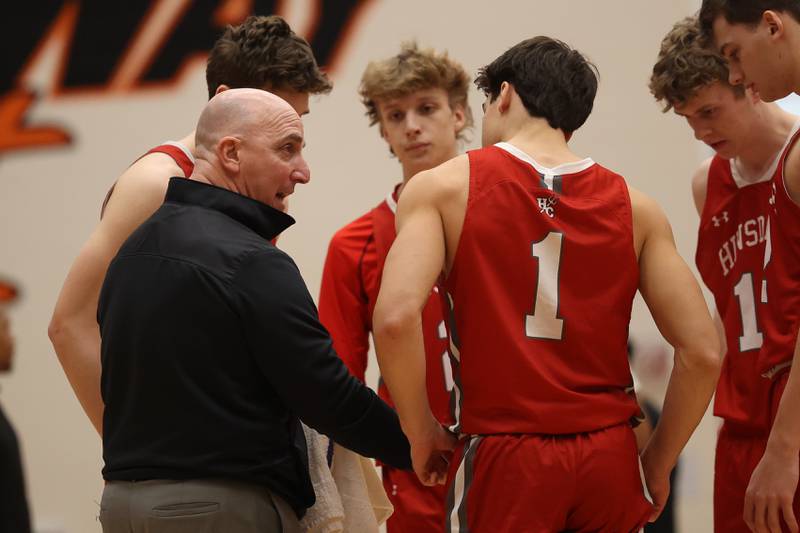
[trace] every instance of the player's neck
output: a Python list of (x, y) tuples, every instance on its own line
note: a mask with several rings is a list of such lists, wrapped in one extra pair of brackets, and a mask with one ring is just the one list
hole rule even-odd
[(181, 139), (178, 142), (184, 146), (193, 154), (195, 153), (195, 131), (192, 132)]
[(537, 124), (531, 127), (521, 128), (504, 139), (505, 141), (526, 153), (539, 163), (547, 167), (555, 167), (562, 164), (579, 161), (583, 159), (572, 152), (562, 131)]
[(736, 157), (735, 162), (740, 172), (746, 180), (759, 180), (775, 160), (791, 132), (798, 117), (783, 110), (776, 104), (764, 104), (759, 112), (760, 114), (758, 120), (752, 122), (748, 132), (748, 139), (742, 142), (743, 148), (741, 153)]

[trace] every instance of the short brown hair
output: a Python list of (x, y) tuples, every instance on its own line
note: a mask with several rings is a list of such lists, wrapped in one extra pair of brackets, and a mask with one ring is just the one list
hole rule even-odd
[(286, 22), (280, 16), (250, 16), (238, 26), (228, 26), (221, 37), (215, 42), (208, 59), (206, 71), (209, 98), (213, 97), (218, 87), (223, 84), (233, 88), (288, 88), (300, 92), (312, 94), (327, 93), (332, 89), (332, 84), (318, 66), (310, 45), (301, 37), (294, 33)]
[(450, 58), (446, 52), (438, 53), (432, 49), (420, 49), (415, 42), (402, 43), (400, 53), (384, 60), (371, 61), (366, 68), (362, 77), (359, 94), (366, 109), (366, 114), (370, 120), (370, 126), (380, 122), (380, 118), (376, 101), (406, 96), (416, 91), (431, 88), (441, 88), (447, 92), (450, 106), (461, 105), (464, 111), (465, 120), (462, 132), (473, 125), (473, 117), (468, 102), (469, 77), (462, 65)]
[(744, 95), (744, 88), (740, 86), (731, 86), (728, 81), (729, 72), (726, 61), (715, 51), (705, 47), (697, 17), (688, 17), (676, 23), (662, 41), (658, 57), (653, 69), (649, 84), (649, 88), (656, 100), (664, 104), (662, 112), (667, 112), (675, 106), (684, 104), (694, 96), (698, 90), (714, 82), (719, 82), (731, 88), (738, 97)]
[(550, 127), (570, 134), (585, 123), (591, 112), (598, 85), (598, 70), (585, 56), (562, 41), (545, 36), (538, 36), (522, 41), (509, 49), (489, 64), (480, 69), (475, 84), (492, 102), (499, 96), (503, 81), (511, 84), (530, 116), (546, 119)]
[(703, 0), (699, 15), (699, 22), (703, 36), (706, 40), (711, 41), (713, 37), (713, 24), (716, 19), (721, 16), (730, 24), (743, 24), (751, 27), (758, 25), (764, 12), (768, 10), (789, 13), (796, 21), (800, 22), (800, 3), (796, 0)]

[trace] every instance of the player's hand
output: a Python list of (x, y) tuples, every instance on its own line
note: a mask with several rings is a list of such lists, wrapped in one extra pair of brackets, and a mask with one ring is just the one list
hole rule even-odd
[(768, 448), (752, 475), (745, 496), (743, 518), (748, 527), (755, 533), (781, 533), (781, 516), (791, 532), (798, 533), (798, 525), (793, 509), (793, 502), (798, 484), (798, 467), (799, 461), (797, 453), (780, 453)]
[(412, 463), (415, 473), (423, 484), (427, 486), (446, 483), (450, 459), (457, 442), (457, 438), (437, 423), (422, 435), (410, 439)]
[(649, 521), (653, 522), (659, 517), (665, 506), (670, 493), (670, 475), (671, 469), (659, 464), (648, 452), (648, 448), (646, 448), (641, 455), (642, 467), (648, 491), (652, 500), (653, 510)]

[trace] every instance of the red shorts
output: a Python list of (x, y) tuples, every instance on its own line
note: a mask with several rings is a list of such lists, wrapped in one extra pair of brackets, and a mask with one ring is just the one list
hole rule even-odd
[(714, 485), (714, 532), (719, 533), (751, 533), (743, 519), (744, 496), (753, 471), (762, 457), (764, 452), (768, 435), (764, 431), (752, 430), (725, 421), (719, 432), (716, 449)]
[(629, 425), (625, 424), (592, 432), (573, 435), (505, 435), (475, 436), (463, 440), (458, 449), (448, 477), (447, 524), (446, 531), (478, 533), (549, 533), (566, 530), (621, 533), (639, 530), (647, 521), (653, 509), (645, 496), (640, 474), (635, 437)]
[[(716, 533), (751, 533), (743, 519), (745, 493), (754, 470), (763, 456), (768, 438), (767, 432), (745, 428), (726, 421), (720, 430), (717, 443), (715, 462), (714, 497), (714, 528)], [(788, 379), (788, 370), (776, 377), (770, 393), (770, 425), (774, 420), (778, 406)], [(800, 517), (800, 500), (796, 494), (794, 503), (795, 515)], [(783, 523), (783, 530), (789, 532), (788, 528)]]
[(413, 471), (406, 471), (393, 468), (383, 465), (382, 470), (384, 487), (388, 497), (394, 507), (394, 511), (387, 522), (387, 533), (442, 533), (444, 526), (446, 488), (441, 485), (430, 487), (423, 485)]

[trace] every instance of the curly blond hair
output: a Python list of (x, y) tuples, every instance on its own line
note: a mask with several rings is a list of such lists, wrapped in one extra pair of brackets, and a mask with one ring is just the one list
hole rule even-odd
[(400, 53), (384, 60), (371, 61), (367, 66), (362, 76), (359, 93), (371, 126), (380, 122), (380, 116), (376, 101), (404, 97), (416, 91), (431, 88), (441, 88), (447, 92), (451, 109), (458, 105), (462, 106), (465, 116), (464, 126), (457, 136), (462, 139), (462, 132), (473, 126), (473, 117), (468, 102), (468, 92), (470, 79), (462, 65), (450, 58), (446, 52), (438, 53), (432, 49), (420, 49), (416, 42), (402, 43)]
[(728, 68), (724, 59), (713, 50), (705, 47), (697, 17), (687, 17), (674, 25), (672, 29), (663, 39), (658, 57), (653, 69), (649, 84), (649, 88), (656, 100), (664, 104), (663, 111), (667, 112), (676, 105), (684, 104), (695, 95), (698, 90), (714, 82), (719, 82), (731, 88), (738, 97), (744, 95), (744, 89), (740, 86), (731, 86), (728, 81)]

